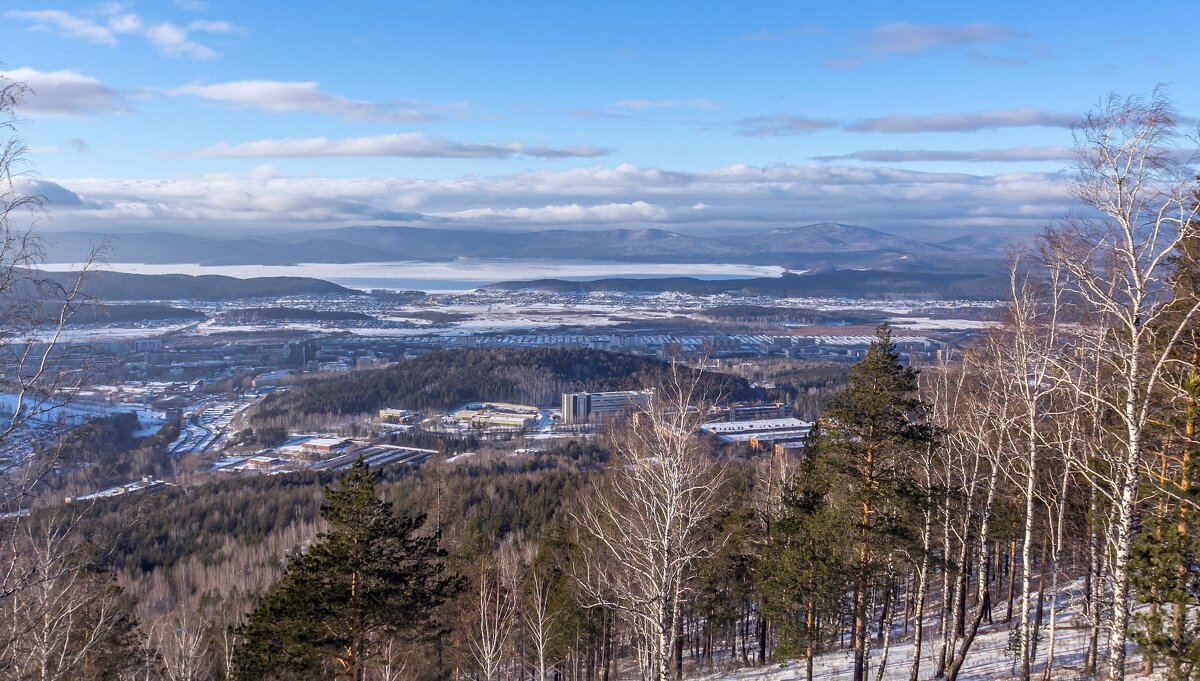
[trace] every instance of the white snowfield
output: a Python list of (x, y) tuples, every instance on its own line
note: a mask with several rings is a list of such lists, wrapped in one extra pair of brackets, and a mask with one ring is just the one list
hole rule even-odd
[[(1010, 626), (1004, 622), (1005, 604), (1001, 603), (993, 611), (994, 625), (984, 623), (969, 652), (959, 677), (959, 681), (1006, 681), (1019, 678), (1015, 654), (1010, 648)], [(1051, 679), (1068, 681), (1096, 678), (1084, 675), (1082, 671), (1089, 631), (1079, 609), (1081, 592), (1070, 587), (1060, 593), (1060, 612), (1056, 621), (1054, 666)], [(762, 666), (694, 674), (690, 677), (700, 681), (805, 681), (807, 677), (805, 661), (800, 659)], [(848, 648), (815, 656), (814, 679), (821, 681), (849, 681), (852, 677), (853, 652)], [(911, 635), (905, 640), (898, 640), (901, 631), (895, 630), (882, 680), (887, 681), (908, 681), (913, 654)], [(933, 679), (941, 640), (934, 626), (926, 626), (922, 651), (921, 680)], [(1142, 659), (1130, 642), (1126, 679), (1166, 679), (1161, 664), (1152, 675), (1142, 675)], [(1042, 680), (1045, 669), (1050, 633), (1049, 621), (1041, 628), (1036, 660), (1031, 677)], [(871, 637), (869, 680), (876, 680), (883, 651), (876, 638)], [(1103, 631), (1098, 642), (1101, 658), (1099, 665), (1102, 673), (1107, 642)], [(1047, 599), (1046, 606), (1047, 620), (1050, 605)]]
[[(960, 681), (996, 681), (1018, 678), (1014, 655), (1008, 651), (1008, 630), (1001, 630), (979, 634), (959, 676)], [(1059, 629), (1055, 670), (1052, 679), (1087, 679), (1081, 672), (1087, 634), (1087, 628)], [(706, 681), (802, 681), (807, 678), (804, 660), (697, 676)], [(816, 656), (813, 677), (822, 681), (851, 680), (853, 653), (846, 649)], [(910, 640), (892, 644), (883, 678), (887, 681), (908, 681), (913, 647)], [(920, 679), (932, 679), (940, 641), (934, 636), (924, 642)], [(871, 680), (876, 678), (881, 650), (872, 650)], [(1045, 662), (1044, 650), (1039, 650), (1039, 663), (1035, 669), (1034, 678), (1040, 678)], [(1131, 673), (1129, 678), (1140, 678)]]

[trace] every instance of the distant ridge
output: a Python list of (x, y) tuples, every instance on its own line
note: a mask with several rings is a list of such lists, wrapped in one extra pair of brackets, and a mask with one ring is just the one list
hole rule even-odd
[(779, 277), (719, 280), (703, 280), (687, 277), (676, 277), (645, 279), (611, 278), (579, 282), (556, 279), (504, 282), (483, 288), (511, 291), (528, 290), (567, 293), (609, 292), (638, 293), (678, 292), (696, 295), (712, 295), (726, 293), (780, 297), (860, 298), (942, 300), (995, 300), (1003, 297), (1006, 280), (994, 265), (983, 271), (972, 273), (860, 270), (831, 270), (803, 275), (789, 274)]
[[(103, 271), (95, 271), (86, 276), (83, 291), (86, 296), (98, 300), (142, 301), (147, 300), (234, 300), (247, 298), (298, 295), (360, 295), (363, 293), (323, 280), (304, 277), (263, 277), (242, 279), (218, 275), (197, 276), (177, 274), (146, 275)], [(65, 285), (72, 280), (73, 274), (61, 272), (44, 272), (44, 276)]]
[[(526, 232), (502, 232), (473, 229), (439, 229), (408, 227), (353, 227), (252, 238), (210, 238), (165, 232), (115, 238), (111, 261), (159, 264), (244, 265), (284, 265), (300, 263), (337, 263), (452, 260), (458, 258), (543, 258), (664, 262), (773, 264), (796, 269), (863, 266), (875, 268), (910, 267), (919, 261), (946, 268), (948, 253), (974, 260), (998, 260), (1006, 255), (999, 237), (983, 234), (966, 236), (939, 243), (909, 239), (881, 230), (838, 223), (817, 223), (729, 236), (701, 237), (661, 229), (549, 230)], [(81, 232), (49, 233), (47, 258), (52, 262), (78, 262), (86, 255), (86, 246), (100, 235)]]

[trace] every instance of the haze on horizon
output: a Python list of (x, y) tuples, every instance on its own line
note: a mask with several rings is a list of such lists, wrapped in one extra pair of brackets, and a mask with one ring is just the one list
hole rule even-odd
[(970, 232), (1027, 233), (1070, 212), (1074, 204), (1066, 190), (1073, 118), (1109, 92), (1142, 93), (1164, 82), (1186, 121), (1200, 109), (1194, 52), (1164, 49), (1155, 39), (1164, 17), (1183, 15), (1190, 5), (1168, 1), (1134, 14), (1113, 2), (1093, 3), (1086, 12), (1025, 2), (990, 7), (782, 4), (744, 9), (721, 3), (509, 5), (457, 1), (433, 5), (377, 3), (351, 11), (328, 3), (300, 2), (293, 12), (223, 0), (124, 3), (12, 0), (0, 16), (0, 74), (33, 88), (20, 112), (33, 170), (21, 187), (51, 201), (42, 229), (116, 232), (162, 230), (202, 236), (369, 225), (502, 229), (657, 228), (696, 234), (719, 234), (830, 221), (867, 226), (910, 237), (946, 239)]

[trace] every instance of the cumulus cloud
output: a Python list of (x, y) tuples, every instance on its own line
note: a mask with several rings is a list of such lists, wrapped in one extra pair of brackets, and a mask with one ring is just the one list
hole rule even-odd
[(436, 158), (509, 158), (520, 156), (541, 158), (592, 157), (607, 155), (610, 151), (605, 148), (587, 145), (561, 147), (511, 142), (499, 144), (485, 144), (455, 141), (427, 136), (421, 133), (399, 133), (335, 139), (320, 137), (261, 140), (232, 145), (225, 143), (217, 144), (196, 152), (199, 157), (248, 158), (377, 157)]
[(1075, 158), (1073, 150), (1069, 147), (1062, 145), (1049, 145), (1045, 146), (1027, 146), (999, 149), (969, 150), (924, 150), (920, 149), (902, 150), (865, 150), (839, 155), (818, 156), (813, 160), (824, 161), (856, 160), (872, 162), (895, 163), (925, 161), (962, 161), (973, 162), (996, 161), (1010, 162), (1049, 161), (1069, 161)]
[(834, 220), (884, 228), (1037, 228), (1074, 208), (1063, 174), (1026, 172), (993, 175), (917, 171), (897, 168), (832, 165), (759, 166), (731, 165), (689, 172), (623, 164), (554, 170), (545, 169), (509, 175), (433, 179), (285, 176), (272, 169), (159, 179), (61, 179), (54, 182), (80, 199), (76, 205), (56, 207), (51, 214), (59, 225), (105, 229), (152, 225), (158, 228), (201, 229), (213, 225), (244, 225), (258, 228), (366, 224), (469, 225), (517, 228), (527, 223), (543, 227), (656, 225), (684, 230), (756, 228)]
[(978, 50), (978, 46), (1009, 42), (1022, 37), (1020, 33), (1010, 28), (986, 22), (956, 25), (919, 24), (907, 22), (892, 22), (877, 27), (863, 34), (858, 41), (858, 49), (848, 57), (831, 60), (827, 64), (836, 67), (851, 67), (888, 56), (914, 54), (939, 49), (976, 47), (976, 54), (985, 54)]
[(244, 80), (209, 84), (193, 84), (162, 90), (164, 94), (175, 96), (190, 96), (225, 104), (238, 108), (251, 108), (275, 113), (298, 112), (314, 112), (346, 119), (368, 119), (416, 121), (433, 119), (437, 116), (416, 109), (412, 102), (384, 103), (351, 99), (321, 91), (317, 82)]
[(103, 9), (97, 18), (55, 9), (29, 11), (25, 10), (13, 10), (5, 12), (4, 17), (30, 22), (29, 30), (57, 32), (61, 36), (107, 46), (117, 46), (122, 35), (137, 35), (148, 41), (161, 54), (172, 57), (190, 57), (196, 59), (212, 59), (221, 55), (210, 47), (192, 39), (191, 34), (196, 32), (211, 33), (229, 33), (237, 30), (234, 25), (225, 21), (195, 21), (184, 27), (170, 22), (147, 21), (138, 14), (122, 13), (119, 6), (114, 5)]
[(788, 113), (777, 113), (767, 116), (762, 116), (742, 119), (735, 122), (737, 133), (744, 136), (784, 136), (808, 134), (819, 131), (838, 127), (839, 123), (831, 119), (811, 118)]
[(48, 72), (26, 67), (0, 72), (0, 77), (26, 84), (31, 91), (20, 107), (21, 115), (33, 117), (76, 117), (88, 114), (116, 112), (120, 110), (121, 94), (96, 79), (71, 70), (64, 70)]
[(893, 115), (863, 120), (846, 126), (847, 130), (857, 132), (902, 133), (943, 132), (970, 132), (989, 129), (1021, 127), (1069, 127), (1077, 117), (1069, 114), (1046, 111), (1034, 108), (1016, 108), (966, 112), (956, 112), (917, 116), (909, 115)]

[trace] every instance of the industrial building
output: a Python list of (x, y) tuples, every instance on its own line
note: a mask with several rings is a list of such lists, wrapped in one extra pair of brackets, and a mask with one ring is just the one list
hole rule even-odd
[(564, 423), (575, 424), (624, 417), (633, 412), (646, 409), (653, 394), (653, 390), (621, 391), (592, 393), (583, 392), (562, 394), (562, 415)]
[(714, 436), (723, 442), (730, 443), (746, 442), (756, 449), (764, 449), (790, 442), (801, 442), (808, 436), (813, 424), (796, 418), (778, 418), (750, 421), (712, 422), (701, 425), (701, 431)]
[(793, 416), (793, 409), (790, 404), (778, 402), (763, 404), (745, 404), (728, 407), (714, 408), (712, 412), (713, 416), (723, 418), (728, 421), (748, 421), (770, 419), (785, 419)]
[(63, 499), (66, 504), (71, 504), (108, 498), (129, 495), (160, 489), (169, 483), (150, 476), (145, 476), (140, 479), (96, 492), (72, 497), (68, 496)]
[(353, 443), (351, 440), (343, 438), (312, 438), (300, 444), (301, 449), (308, 453), (324, 455), (344, 450), (350, 447)]
[(541, 418), (541, 410), (533, 406), (504, 403), (478, 403), (466, 405), (454, 414), (454, 420), (474, 428), (526, 429), (536, 424)]
[(397, 424), (407, 424), (419, 419), (420, 415), (413, 411), (393, 408), (384, 408), (379, 410), (378, 415), (379, 420), (384, 423)]

